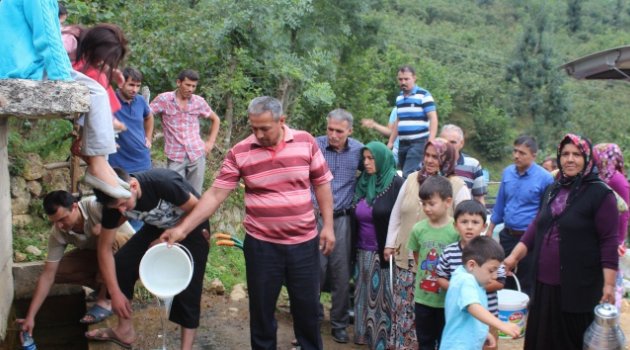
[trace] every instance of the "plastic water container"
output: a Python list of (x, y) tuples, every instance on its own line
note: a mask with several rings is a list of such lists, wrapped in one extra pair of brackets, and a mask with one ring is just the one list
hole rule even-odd
[(22, 334), (22, 341), (23, 339), (22, 345), (22, 349), (25, 350), (36, 350), (37, 348), (34, 339), (30, 336), (28, 332), (24, 331)]
[[(521, 292), (520, 284), (515, 274), (512, 275), (516, 282), (517, 290), (504, 289), (497, 291), (499, 311), (499, 319), (504, 322), (514, 323), (519, 326), (521, 338), (525, 334), (526, 320), (528, 310), (527, 307), (529, 302), (529, 298), (527, 294)], [(500, 331), (499, 332), (499, 338), (511, 339), (512, 337)]]
[(189, 284), (192, 278), (194, 266), (191, 254), (186, 247), (178, 244), (168, 247), (166, 243), (161, 243), (152, 247), (146, 251), (140, 263), (139, 272), (140, 279), (147, 290), (156, 296), (163, 299), (171, 298), (183, 291)]

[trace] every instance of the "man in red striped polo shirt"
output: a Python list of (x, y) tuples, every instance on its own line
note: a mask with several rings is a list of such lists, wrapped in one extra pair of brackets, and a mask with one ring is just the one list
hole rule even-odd
[[(296, 338), (303, 350), (323, 349), (318, 320), (319, 294), (319, 249), (327, 256), (334, 249), (333, 214), (333, 202), (330, 184), (332, 175), (314, 138), (307, 132), (292, 129), (285, 125), (286, 117), (283, 113), (280, 101), (271, 97), (264, 96), (253, 99), (247, 109), (252, 135), (235, 145), (226, 156), (219, 174), (210, 189), (206, 191), (192, 212), (179, 225), (163, 232), (162, 240), (172, 243), (182, 240), (195, 227), (212, 215), (242, 179), (245, 185), (245, 199), (246, 215), (244, 221), (246, 236), (244, 246), (249, 297), (251, 344), (252, 349), (277, 349), (275, 311), (276, 303), (282, 284), (286, 284), (289, 294)], [(317, 200), (323, 221), (322, 229), (318, 237), (310, 190), (312, 185)]]

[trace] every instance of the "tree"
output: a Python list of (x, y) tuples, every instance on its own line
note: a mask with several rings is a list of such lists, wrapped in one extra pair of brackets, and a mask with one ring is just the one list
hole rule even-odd
[(582, 0), (568, 0), (567, 15), (567, 27), (571, 33), (576, 33), (581, 27), (582, 23), (581, 19), (582, 9)]
[(553, 62), (553, 50), (547, 41), (548, 21), (545, 11), (539, 11), (537, 16), (525, 25), (524, 32), (519, 40), (511, 62), (507, 67), (505, 77), (510, 93), (505, 103), (508, 113), (512, 116), (521, 119), (528, 132), (534, 133), (543, 147), (554, 133), (554, 127), (560, 126), (567, 116), (567, 108), (566, 96), (562, 89), (563, 79)]

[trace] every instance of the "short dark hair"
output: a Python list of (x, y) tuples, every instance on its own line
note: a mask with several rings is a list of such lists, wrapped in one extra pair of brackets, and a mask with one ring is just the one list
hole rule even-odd
[[(108, 206), (117, 203), (118, 199), (111, 196), (96, 188), (92, 188), (97, 201), (98, 202), (107, 207)], [(124, 181), (129, 182), (130, 177), (128, 173), (121, 168), (115, 167), (113, 169), (118, 177)]]
[(412, 66), (408, 65), (404, 65), (399, 67), (398, 72), (401, 73), (407, 72), (411, 73), (415, 76), (416, 73), (414, 68)]
[(177, 78), (177, 80), (182, 81), (184, 81), (186, 78), (192, 81), (199, 81), (200, 77), (198, 72), (194, 70), (189, 69), (185, 69), (180, 72)]
[(532, 136), (526, 135), (520, 135), (514, 142), (514, 146), (523, 145), (524, 145), (533, 153), (537, 153), (538, 149), (538, 146), (536, 140)]
[(123, 69), (122, 73), (124, 77), (125, 81), (128, 81), (130, 77), (134, 81), (142, 82), (143, 78), (143, 74), (137, 69), (131, 67), (127, 67)]
[(436, 194), (443, 200), (453, 197), (453, 191), (452, 186), (449, 180), (442, 176), (434, 175), (427, 178), (420, 187), (419, 191), (419, 195), (420, 199), (424, 200), (428, 200), (432, 198)]
[(505, 257), (504, 251), (500, 244), (491, 237), (489, 236), (477, 236), (470, 241), (463, 249), (462, 254), (462, 260), (463, 264), (470, 260), (474, 261), (480, 266), (490, 260), (494, 260), (503, 261)]
[(60, 2), (58, 2), (58, 17), (60, 17), (64, 15), (68, 15), (68, 12), (65, 6)]
[(476, 215), (480, 216), (483, 220), (484, 224), (487, 218), (487, 212), (485, 206), (477, 200), (472, 199), (470, 200), (465, 200), (459, 203), (456, 207), (454, 213), (454, 220), (456, 221), (462, 214)]
[(45, 211), (47, 215), (54, 215), (57, 211), (60, 206), (69, 210), (73, 207), (71, 206), (78, 200), (72, 194), (66, 191), (60, 190), (50, 192), (44, 197), (43, 202), (44, 211)]

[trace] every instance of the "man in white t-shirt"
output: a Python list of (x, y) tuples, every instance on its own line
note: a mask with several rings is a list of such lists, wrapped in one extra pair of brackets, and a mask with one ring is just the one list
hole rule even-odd
[[(54, 283), (66, 283), (87, 286), (99, 292), (95, 303), (80, 321), (88, 324), (100, 322), (112, 314), (110, 302), (106, 297), (107, 290), (98, 277), (99, 271), (96, 248), (101, 227), (102, 207), (93, 196), (77, 201), (68, 191), (54, 191), (47, 194), (43, 202), (44, 208), (49, 220), (53, 223), (48, 242), (48, 253), (43, 271), (38, 280), (26, 317), (17, 321), (22, 325), (22, 329), (32, 335), (35, 324), (35, 317)], [(112, 250), (117, 251), (129, 238), (134, 232), (133, 228), (126, 222), (118, 229)], [(74, 245), (75, 249), (65, 252), (68, 245)]]

